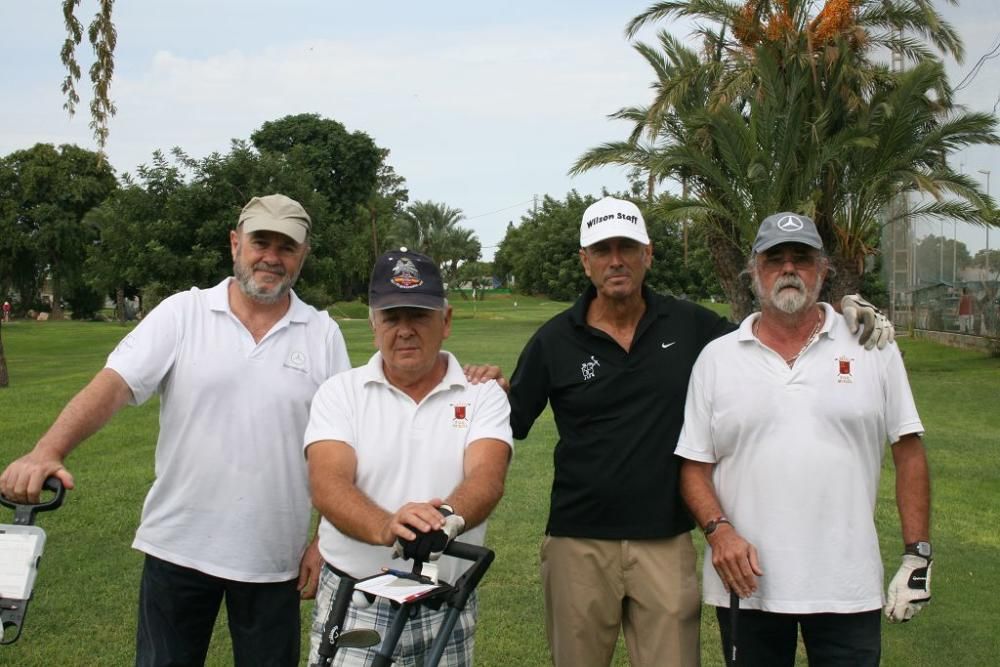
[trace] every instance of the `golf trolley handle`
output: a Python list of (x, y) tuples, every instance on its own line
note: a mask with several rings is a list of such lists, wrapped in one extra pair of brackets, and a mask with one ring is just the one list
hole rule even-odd
[(476, 588), (495, 558), (495, 553), (486, 547), (474, 545), (453, 540), (446, 547), (443, 553), (452, 557), (475, 562), (453, 585), (454, 590), (449, 597), (449, 606), (460, 610), (464, 608), (469, 597)]
[[(13, 509), (15, 513), (14, 526), (30, 526), (34, 524), (34, 517), (37, 512), (56, 510), (64, 502), (65, 488), (62, 482), (56, 477), (48, 477), (43, 484), (43, 489), (54, 492), (55, 496), (48, 501), (30, 504), (16, 503), (0, 495), (0, 505)], [(19, 640), (27, 611), (31, 593), (27, 599), (4, 598), (0, 595), (0, 645), (10, 645)]]
[(55, 496), (50, 500), (43, 502), (28, 504), (16, 503), (0, 495), (0, 504), (15, 510), (14, 525), (34, 525), (34, 515), (38, 512), (55, 510), (62, 505), (65, 494), (65, 488), (61, 480), (55, 477), (50, 477), (45, 480), (42, 489), (54, 492)]

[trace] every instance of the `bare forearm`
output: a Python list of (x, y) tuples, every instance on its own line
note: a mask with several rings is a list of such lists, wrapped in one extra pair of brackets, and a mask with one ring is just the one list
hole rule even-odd
[(476, 526), (486, 520), (496, 506), (503, 495), (504, 487), (504, 479), (481, 479), (467, 478), (446, 498), (445, 503), (451, 505), (457, 514), (461, 515), (465, 521), (467, 530)]
[(81, 442), (104, 426), (131, 398), (131, 391), (127, 384), (115, 371), (103, 368), (86, 387), (70, 400), (51, 427), (36, 444), (35, 452), (62, 460)]
[(467, 530), (478, 525), (487, 519), (503, 495), (506, 475), (510, 456), (510, 450), (507, 444), (498, 440), (485, 440), (474, 443), (466, 454), (465, 477), (448, 496), (445, 501), (465, 520)]
[(896, 499), (900, 518), (902, 538), (905, 544), (921, 541), (930, 541), (930, 491), (929, 470), (925, 450), (919, 437), (915, 435), (906, 435), (892, 447), (893, 458), (896, 471)]
[(712, 479), (713, 464), (687, 460), (682, 463), (680, 478), (680, 489), (681, 495), (691, 513), (699, 525), (703, 527), (709, 522), (724, 514), (723, 510), (717, 496)]
[(388, 527), (393, 515), (371, 500), (368, 496), (358, 489), (352, 481), (331, 476), (322, 481), (312, 480), (313, 502), (318, 511), (342, 533), (360, 541), (370, 544), (391, 545), (395, 538)]

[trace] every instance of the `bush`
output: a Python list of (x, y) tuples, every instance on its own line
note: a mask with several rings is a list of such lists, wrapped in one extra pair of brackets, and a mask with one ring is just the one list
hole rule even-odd
[(64, 295), (64, 300), (71, 313), (71, 319), (76, 320), (93, 320), (102, 319), (99, 315), (99, 311), (104, 307), (105, 299), (101, 293), (85, 284), (71, 285)]

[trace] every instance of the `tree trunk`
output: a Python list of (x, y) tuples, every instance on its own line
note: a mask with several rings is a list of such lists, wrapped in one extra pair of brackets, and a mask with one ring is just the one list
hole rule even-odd
[[(9, 379), (7, 366), (3, 344), (2, 335), (0, 335), (0, 388), (6, 388), (9, 384)], [(0, 329), (2, 329), (2, 325), (0, 325)]]
[(734, 230), (727, 231), (720, 228), (724, 223), (709, 220), (707, 230), (706, 239), (719, 282), (731, 307), (731, 319), (737, 324), (753, 311), (753, 297), (747, 278), (741, 275), (748, 259), (733, 243), (731, 239), (739, 237)]
[(126, 321), (125, 302), (124, 289), (119, 286), (116, 290), (116, 317), (120, 324), (124, 325)]
[(61, 320), (65, 318), (61, 304), (61, 279), (59, 278), (53, 273), (51, 280), (52, 294), (51, 313), (50, 311), (49, 319), (54, 320)]
[(836, 254), (831, 254), (830, 261), (833, 271), (828, 275), (820, 295), (820, 300), (829, 302), (839, 310), (840, 300), (844, 295), (858, 293), (861, 285), (861, 274), (862, 262), (855, 258), (848, 259)]

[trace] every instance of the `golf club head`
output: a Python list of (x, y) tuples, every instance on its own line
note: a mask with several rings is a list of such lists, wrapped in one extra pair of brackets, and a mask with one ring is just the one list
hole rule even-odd
[(376, 645), (381, 641), (381, 637), (379, 633), (372, 629), (353, 629), (340, 634), (337, 640), (337, 646), (340, 648), (368, 648)]

